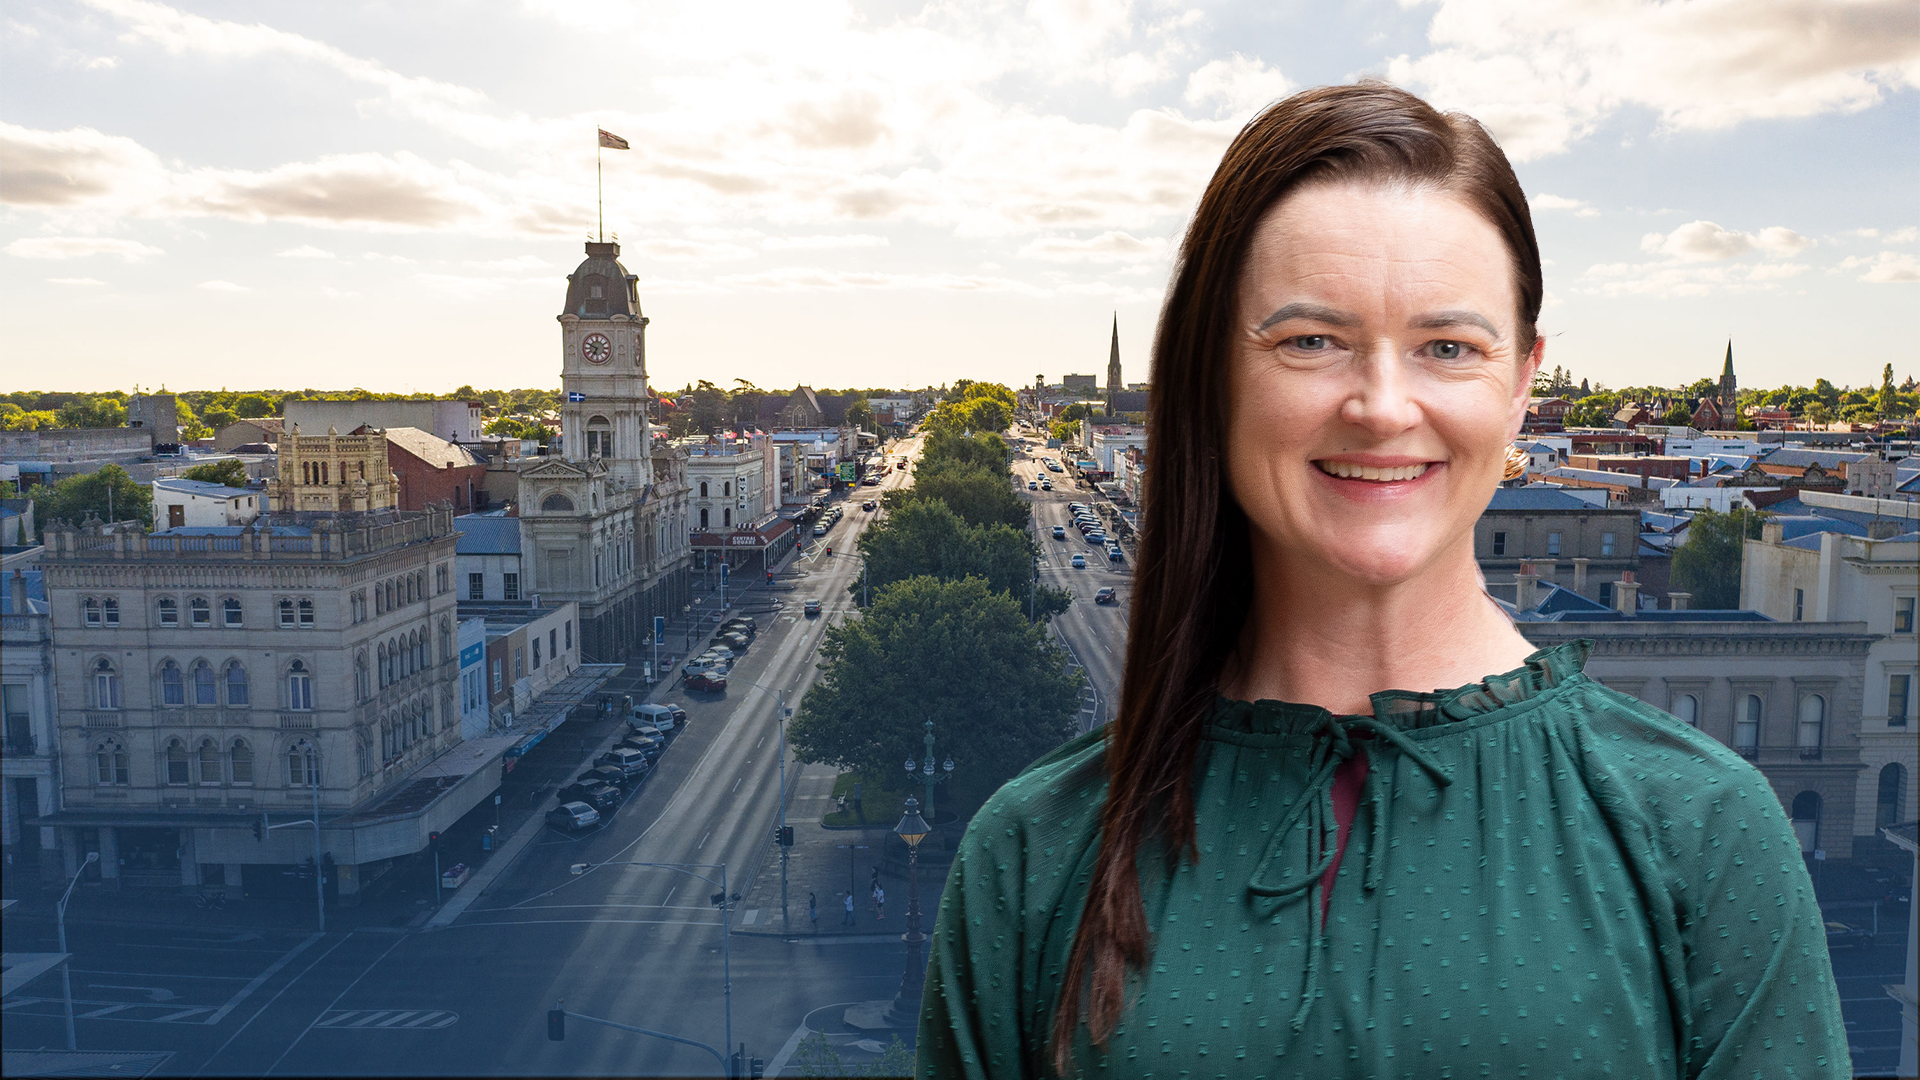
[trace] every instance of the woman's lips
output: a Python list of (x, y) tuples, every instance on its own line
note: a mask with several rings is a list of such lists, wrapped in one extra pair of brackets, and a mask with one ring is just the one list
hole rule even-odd
[(1318, 460), (1313, 463), (1324, 473), (1337, 478), (1378, 483), (1390, 483), (1414, 480), (1423, 475), (1433, 463), (1423, 462), (1405, 465), (1379, 466), (1343, 461)]

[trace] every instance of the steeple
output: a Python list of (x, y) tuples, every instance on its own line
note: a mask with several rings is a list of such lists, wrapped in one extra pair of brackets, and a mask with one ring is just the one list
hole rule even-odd
[(1736, 404), (1737, 383), (1734, 371), (1731, 338), (1727, 345), (1723, 369), (1720, 378), (1719, 392), (1718, 396), (1722, 406), (1731, 413)]
[(1117, 311), (1114, 317), (1110, 353), (1110, 358), (1107, 370), (1107, 413), (1113, 415), (1114, 395), (1123, 389), (1117, 327)]

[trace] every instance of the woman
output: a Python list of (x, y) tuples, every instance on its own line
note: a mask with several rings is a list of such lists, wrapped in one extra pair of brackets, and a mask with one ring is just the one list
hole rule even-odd
[(1697, 730), (1583, 677), (1584, 645), (1535, 652), (1484, 590), (1472, 549), (1474, 523), (1499, 483), (1540, 357), (1541, 265), (1524, 197), (1506, 159), (1477, 124), (1375, 83), (1299, 93), (1258, 116), (1229, 147), (1190, 224), (1155, 344), (1150, 468), (1120, 713), (1109, 727), (1050, 753), (1001, 790), (972, 821), (944, 893), (934, 935), (918, 1046), (921, 1076), (1841, 1076), (1850, 1069), (1818, 911), (1789, 824), (1764, 778)]

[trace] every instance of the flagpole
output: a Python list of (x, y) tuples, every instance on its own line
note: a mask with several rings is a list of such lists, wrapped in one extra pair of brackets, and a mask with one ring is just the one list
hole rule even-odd
[(602, 172), (601, 164), (602, 150), (597, 132), (596, 137), (596, 200), (597, 222), (597, 236), (599, 242), (604, 242), (604, 224), (603, 201)]

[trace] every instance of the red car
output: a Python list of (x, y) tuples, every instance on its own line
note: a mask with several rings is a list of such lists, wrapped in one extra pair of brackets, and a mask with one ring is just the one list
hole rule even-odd
[(688, 690), (725, 693), (727, 685), (726, 676), (717, 672), (690, 675), (684, 683)]

